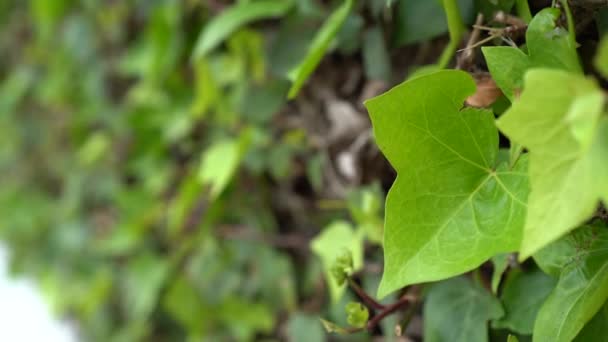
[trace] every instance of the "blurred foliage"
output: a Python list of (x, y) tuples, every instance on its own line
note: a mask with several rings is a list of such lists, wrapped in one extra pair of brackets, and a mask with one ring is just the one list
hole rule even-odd
[[(272, 191), (295, 175), (297, 158), (317, 158), (302, 129), (273, 126), (273, 116), (284, 106), (289, 85), (285, 72), (295, 66), (293, 54), (302, 58), (313, 35), (299, 23), (320, 23), (334, 8), (311, 1), (298, 1), (294, 7), (284, 1), (242, 1), (232, 10), (228, 1), (174, 1), (15, 0), (2, 3), (0, 14), (1, 77), (0, 105), (1, 237), (11, 247), (13, 272), (36, 277), (56, 313), (77, 321), (82, 340), (103, 341), (253, 340), (261, 336), (282, 336), (294, 341), (322, 341), (325, 335), (316, 316), (331, 307), (302, 308), (324, 276), (319, 261), (273, 245), (262, 239), (225, 238), (225, 233), (243, 228), (259, 237), (274, 236), (282, 226), (272, 204)], [(366, 199), (363, 207), (351, 204), (370, 230), (381, 219), (376, 207)], [(284, 21), (270, 29), (261, 24), (256, 30), (246, 24), (266, 17), (285, 15)], [(334, 217), (346, 218), (346, 210), (309, 219), (320, 228)], [(241, 11), (249, 6), (257, 7), (257, 13)], [(222, 21), (222, 17), (236, 17), (235, 22)], [(320, 177), (310, 181), (322, 187)]]

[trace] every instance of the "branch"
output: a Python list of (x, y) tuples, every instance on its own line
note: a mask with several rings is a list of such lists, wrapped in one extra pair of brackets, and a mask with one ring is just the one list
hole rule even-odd
[(370, 320), (368, 321), (367, 326), (367, 330), (370, 331), (374, 329), (379, 323), (383, 319), (387, 316), (404, 307), (406, 304), (415, 302), (416, 298), (412, 296), (406, 294), (406, 295), (402, 296), (398, 301), (388, 306), (382, 311), (375, 316)]
[(385, 306), (382, 304), (378, 302), (370, 296), (350, 277), (347, 277), (349, 285), (360, 298), (364, 301), (366, 305), (377, 310), (384, 310)]

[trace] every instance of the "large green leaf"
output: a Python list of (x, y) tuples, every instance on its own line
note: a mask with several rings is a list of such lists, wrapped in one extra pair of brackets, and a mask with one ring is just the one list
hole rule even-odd
[[(592, 319), (608, 299), (608, 230), (605, 224), (597, 224), (583, 227), (564, 237), (565, 243), (571, 244), (574, 248), (562, 271), (557, 285), (539, 311), (534, 328), (534, 341), (547, 341), (564, 342), (573, 340), (588, 321)], [(547, 249), (554, 248), (551, 244)]]
[(501, 317), (504, 313), (499, 301), (482, 287), (463, 277), (459, 277), (438, 283), (430, 289), (424, 305), (424, 332), (425, 342), (483, 342), (488, 341), (488, 332), (487, 321)]
[(288, 98), (295, 98), (304, 84), (320, 62), (335, 37), (345, 21), (353, 6), (353, 0), (345, 0), (343, 4), (332, 13), (317, 33), (310, 45), (307, 53), (303, 60), (293, 69), (289, 72), (288, 77), (293, 82), (288, 94)]
[(510, 273), (505, 282), (504, 287), (500, 298), (504, 305), (505, 312), (505, 316), (493, 322), (493, 327), (498, 328), (505, 328), (523, 335), (532, 334), (535, 319), (541, 306), (555, 285), (556, 281), (554, 278), (549, 276), (538, 270), (531, 272), (523, 272), (515, 270)]
[(437, 72), (410, 80), (367, 102), (374, 128), (377, 143), (399, 174), (387, 197), (384, 241), (385, 269), (379, 291), (380, 297), (409, 284), (444, 279), (473, 269), (497, 253), (516, 250), (520, 243), (527, 194), (526, 157), (522, 158), (513, 171), (508, 169), (507, 162), (497, 165), (498, 135), (492, 112), (470, 108), (460, 110), (466, 97), (475, 91), (475, 84), (469, 75), (461, 71), (450, 70)]
[(514, 97), (522, 88), (524, 75), (527, 69), (534, 67), (543, 67), (559, 69), (580, 73), (582, 72), (576, 50), (570, 39), (566, 30), (556, 26), (555, 21), (559, 18), (560, 10), (553, 8), (541, 10), (532, 20), (526, 32), (526, 39), (528, 55), (516, 48), (503, 46), (497, 47), (483, 47), (482, 50), (490, 71), (494, 80), (507, 97), (513, 102)]
[(198, 39), (193, 54), (193, 58), (196, 59), (204, 56), (217, 46), (231, 34), (239, 28), (251, 22), (262, 19), (283, 16), (291, 7), (294, 1), (288, 0), (259, 0), (261, 1), (242, 2), (224, 11), (218, 16), (214, 18), (205, 26)]
[(519, 100), (515, 101), (511, 109), (498, 120), (497, 125), (511, 140), (529, 149), (530, 153), (530, 166), (529, 170), (531, 190), (520, 258), (524, 259), (585, 221), (594, 213), (599, 199), (608, 199), (608, 178), (605, 173), (608, 166), (608, 119), (601, 116), (604, 104), (604, 95), (593, 81), (574, 74), (555, 70), (534, 69), (526, 74), (524, 90)]

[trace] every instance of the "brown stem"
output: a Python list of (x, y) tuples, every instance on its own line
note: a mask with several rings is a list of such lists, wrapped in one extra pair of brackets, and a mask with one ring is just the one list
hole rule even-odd
[(474, 48), (479, 39), (480, 31), (479, 27), (483, 22), (483, 14), (479, 13), (472, 31), (470, 35), (465, 48), (462, 52), (457, 59), (457, 69), (466, 70), (470, 69), (473, 62), (474, 54)]
[(370, 320), (368, 321), (367, 326), (367, 330), (370, 331), (374, 329), (382, 319), (398, 310), (402, 308), (407, 304), (416, 300), (416, 298), (412, 296), (408, 295), (404, 295), (396, 302), (388, 306), (382, 311), (375, 316)]
[(349, 285), (356, 293), (366, 304), (368, 306), (378, 310), (384, 310), (386, 307), (382, 304), (378, 302), (367, 294), (352, 278), (348, 277), (348, 281)]

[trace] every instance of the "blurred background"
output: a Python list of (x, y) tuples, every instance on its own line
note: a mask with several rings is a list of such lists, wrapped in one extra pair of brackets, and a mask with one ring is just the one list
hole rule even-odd
[[(33, 341), (305, 341), (308, 342), (329, 340), (318, 318), (327, 319), (346, 326), (344, 305), (355, 296), (330, 281), (328, 268), (342, 249), (353, 251), (357, 280), (369, 293), (374, 294), (382, 272), (382, 203), (395, 175), (374, 144), (363, 102), (401, 81), (418, 66), (434, 63), (447, 42), (445, 15), (438, 0), (358, 0), (339, 28), (320, 64), (295, 99), (287, 100), (289, 72), (303, 60), (319, 28), (343, 2), (341, 0), (0, 0), (0, 237), (7, 249), (7, 270), (13, 276), (26, 277), (29, 290), (7, 298), (19, 304), (2, 313), (3, 326), (20, 327), (23, 335), (2, 340)], [(420, 318), (414, 312), (389, 317), (374, 332), (330, 338), (348, 341), (421, 340)], [(56, 340), (37, 323), (38, 314), (20, 315), (18, 309), (28, 305), (28, 295), (43, 300), (50, 313), (62, 322)], [(492, 12), (505, 5), (503, 1), (459, 0), (465, 21), (470, 23), (477, 11)], [(394, 324), (406, 321), (408, 337), (395, 337)], [(257, 3), (263, 12), (235, 11), (235, 7)], [(34, 312), (45, 312), (45, 306), (33, 304)], [(223, 22), (209, 27), (213, 19), (224, 16)]]

